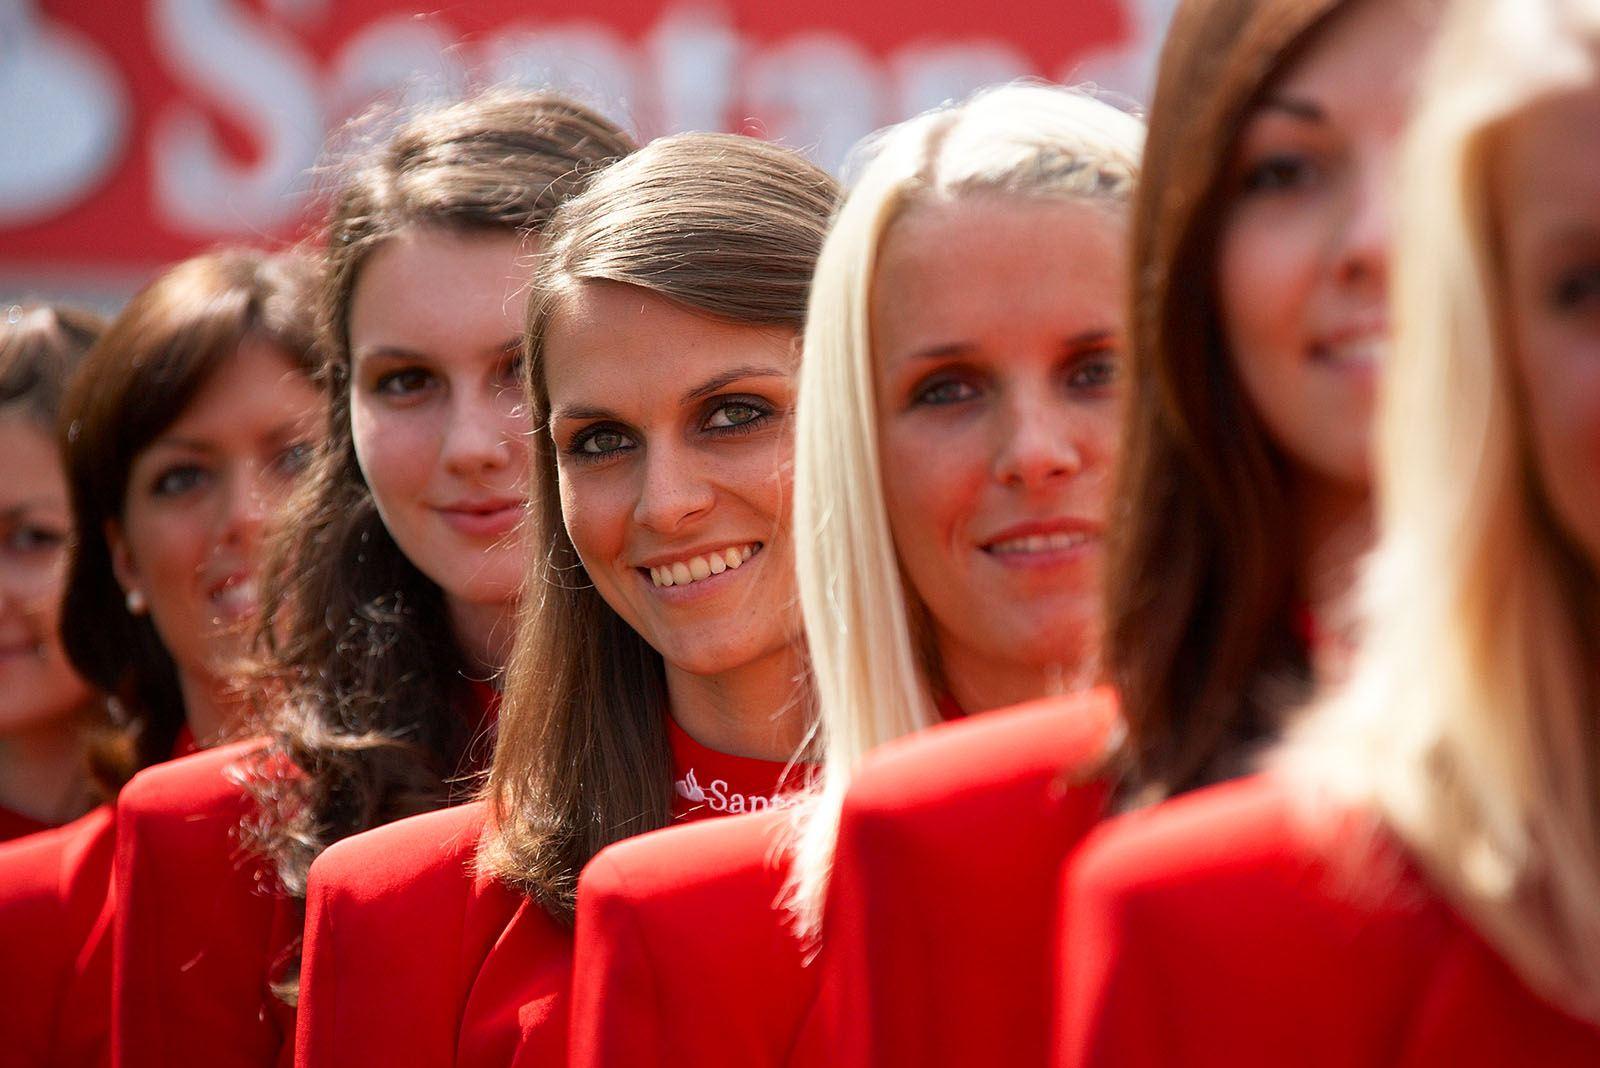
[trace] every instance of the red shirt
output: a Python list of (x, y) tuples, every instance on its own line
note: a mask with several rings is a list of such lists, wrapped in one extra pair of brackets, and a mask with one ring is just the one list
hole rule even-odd
[[(296, 1061), (303, 1068), (357, 1064), (506, 1066), (515, 1053), (537, 1065), (564, 1064), (572, 940), (570, 932), (519, 891), (474, 870), (486, 807), (477, 804), (412, 819), (354, 837), (331, 848), (314, 864), (309, 892)], [(674, 724), (669, 727), (677, 785), (676, 818), (691, 822), (768, 801), (784, 765), (721, 755), (698, 744)]]
[[(112, 971), (111, 930), (117, 902), (111, 875), (118, 827), (114, 806), (102, 805), (76, 821), (0, 845), (0, 1029), (0, 1046), (5, 1065), (100, 1066), (107, 1063)], [(192, 735), (184, 728), (176, 742), (175, 755), (193, 750)]]
[(1065, 866), (1061, 944), (1066, 947), (1058, 994), (1058, 1066), (1140, 1068), (1157, 1065), (1324, 1068), (1486, 1068), (1519, 1065), (1561, 1068), (1600, 1065), (1600, 1026), (1574, 1018), (1536, 995), (1368, 821), (1352, 817), (1314, 837), (1306, 831), (1289, 790), (1276, 778), (1256, 776), (1188, 795), (1105, 824)]
[[(789, 820), (777, 813), (645, 836), (606, 849), (586, 870), (580, 887), (571, 1042), (574, 1066), (678, 1064), (1011, 1063), (1005, 1035), (971, 1043), (967, 1037), (1003, 1029), (988, 1017), (1011, 1018), (1021, 1004), (1036, 1026), (1031, 1046), (1042, 1063), (1048, 1030), (1050, 943), (1043, 933), (1053, 916), (1055, 876), (1067, 844), (1099, 817), (1101, 787), (1056, 791), (1064, 767), (1101, 754), (1116, 710), (1103, 696), (1054, 700), (935, 727), (884, 748), (865, 764), (845, 802), (819, 960), (810, 968), (779, 900), (788, 872)], [(868, 1052), (879, 1041), (892, 1053), (873, 1061)]]
[[(292, 970), (304, 926), (301, 902), (278, 892), (276, 875), (264, 858), (246, 854), (238, 837), (241, 821), (256, 814), (256, 805), (244, 784), (248, 754), (266, 744), (256, 739), (217, 749), (142, 772), (122, 791), (118, 806), (120, 824), (116, 876), (120, 904), (116, 920), (113, 1046), (117, 1068), (155, 1068), (177, 1064), (246, 1068), (292, 1064), (295, 1013), (272, 988)], [(484, 684), (474, 684), (460, 711), (477, 723), (492, 719), (496, 694)]]
[(115, 881), (119, 902), (114, 930), (113, 1062), (122, 1068), (181, 1064), (272, 1065), (292, 1032), (292, 1017), (269, 987), (274, 965), (299, 933), (299, 911), (272, 890), (275, 878), (262, 858), (246, 855), (238, 837), (241, 821), (255, 809), (241, 782), (263, 741), (251, 740), (213, 749), (141, 772), (119, 794)]

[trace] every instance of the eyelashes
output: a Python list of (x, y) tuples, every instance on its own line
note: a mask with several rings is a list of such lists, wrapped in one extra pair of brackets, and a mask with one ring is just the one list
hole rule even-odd
[[(727, 439), (754, 433), (766, 427), (778, 414), (777, 408), (766, 400), (751, 396), (713, 398), (698, 425), (698, 432), (714, 439)], [(620, 423), (602, 422), (583, 428), (573, 436), (562, 450), (564, 454), (581, 462), (597, 463), (616, 458), (639, 447), (634, 432)]]

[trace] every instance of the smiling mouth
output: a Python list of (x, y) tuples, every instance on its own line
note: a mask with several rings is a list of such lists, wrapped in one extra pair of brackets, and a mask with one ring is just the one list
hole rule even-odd
[(980, 547), (984, 552), (997, 556), (1029, 555), (1074, 550), (1090, 544), (1095, 536), (1086, 531), (1074, 530), (1022, 536), (994, 542)]
[(638, 569), (649, 574), (652, 584), (657, 588), (686, 586), (737, 569), (762, 550), (764, 543), (752, 542), (672, 562), (668, 564)]
[(224, 616), (239, 617), (249, 614), (254, 611), (257, 603), (258, 589), (255, 579), (246, 577), (225, 582), (209, 594), (209, 600)]
[(1390, 344), (1387, 336), (1374, 335), (1357, 339), (1338, 342), (1318, 342), (1311, 345), (1311, 357), (1314, 362), (1333, 367), (1370, 368), (1382, 368), (1388, 361)]

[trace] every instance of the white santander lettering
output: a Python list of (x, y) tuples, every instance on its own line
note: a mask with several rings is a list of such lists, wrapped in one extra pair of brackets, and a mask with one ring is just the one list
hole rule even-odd
[(317, 72), (285, 35), (235, 10), (229, 0), (155, 0), (152, 6), (154, 33), (161, 52), (176, 63), (174, 73), (213, 100), (249, 130), (259, 149), (257, 162), (243, 163), (231, 160), (204, 118), (196, 109), (180, 104), (159, 117), (153, 135), (154, 186), (159, 209), (175, 228), (195, 234), (253, 233), (290, 222), (301, 214), (306, 177), (321, 148), (326, 126), (317, 91)]

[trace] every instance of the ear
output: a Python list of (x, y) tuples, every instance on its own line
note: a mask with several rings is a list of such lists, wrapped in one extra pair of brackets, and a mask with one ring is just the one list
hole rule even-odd
[(126, 538), (118, 521), (114, 519), (107, 519), (103, 526), (103, 534), (108, 547), (114, 577), (125, 594), (134, 591), (142, 591), (142, 584), (137, 566), (129, 549)]

